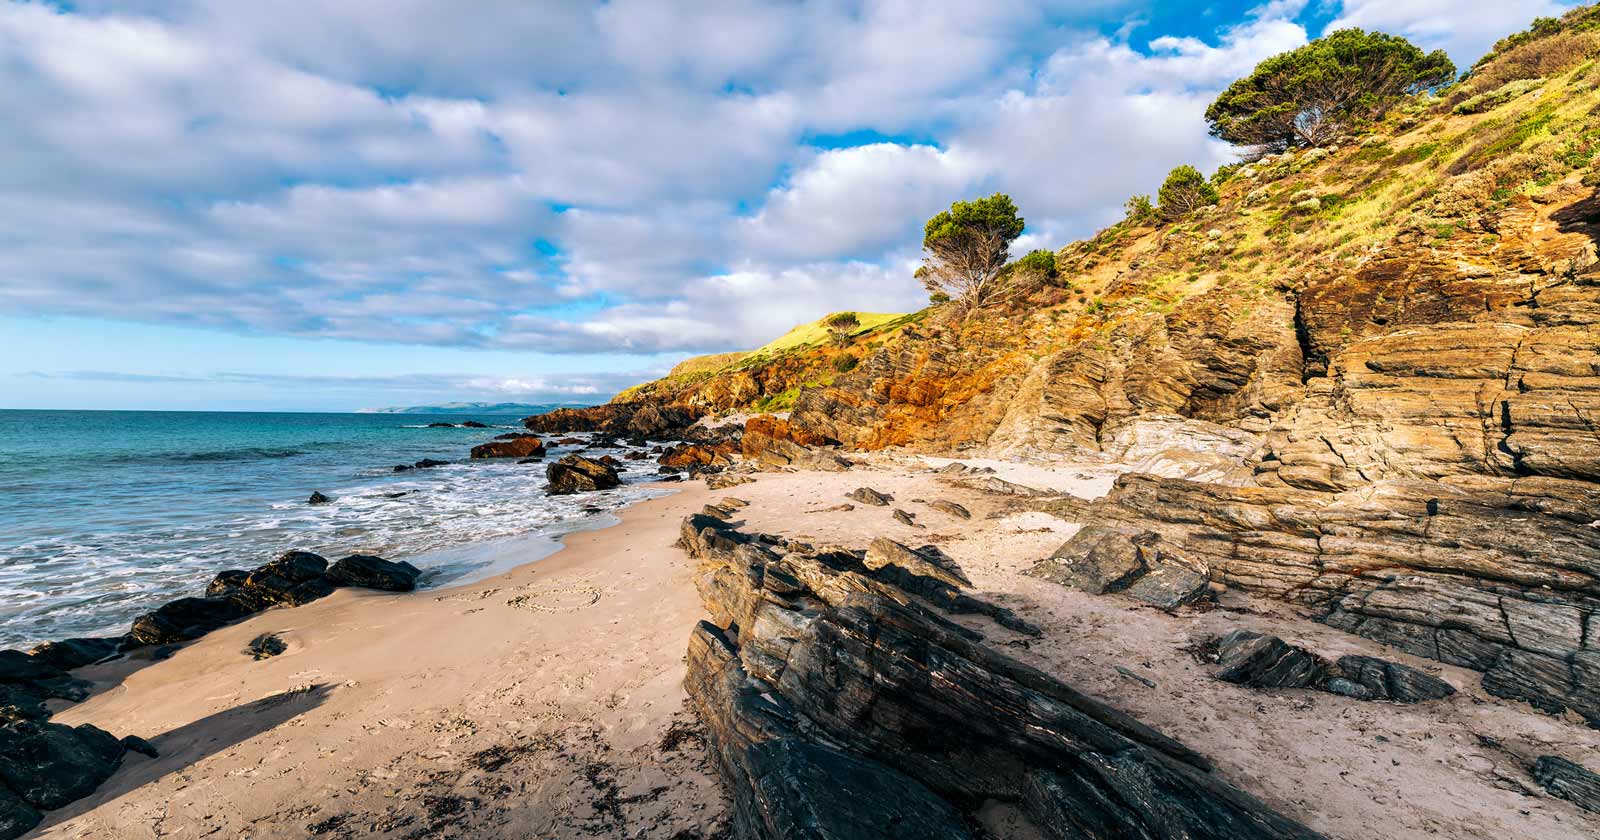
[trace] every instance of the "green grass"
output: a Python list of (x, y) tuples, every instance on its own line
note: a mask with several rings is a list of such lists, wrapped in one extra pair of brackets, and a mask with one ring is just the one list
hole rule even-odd
[[(749, 356), (773, 355), (796, 348), (820, 344), (831, 339), (831, 335), (825, 321), (831, 314), (821, 319), (797, 326), (778, 338), (751, 352)], [(905, 313), (874, 313), (856, 312), (860, 325), (855, 334), (873, 331), (890, 323), (906, 317)]]

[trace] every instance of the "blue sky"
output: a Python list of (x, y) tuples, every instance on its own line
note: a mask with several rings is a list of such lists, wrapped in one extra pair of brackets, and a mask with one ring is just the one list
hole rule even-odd
[(909, 311), (925, 300), (912, 276), (921, 222), (954, 199), (1007, 190), (1030, 223), (1019, 248), (1058, 247), (1114, 219), (1127, 195), (1149, 191), (1179, 162), (1212, 169), (1231, 152), (1206, 136), (1201, 113), (1215, 92), (1265, 58), (1344, 24), (1400, 33), (1467, 66), (1498, 37), (1569, 5), (1548, 0), (1289, 0), (1204, 5), (1133, 0), (959, 3), (867, 2), (480, 2), (470, 12), (439, 2), (244, 4), (225, 0), (90, 0), (69, 4), (0, 4), (0, 114), (8, 128), (0, 171), (0, 408), (340, 409), (459, 400), (597, 401), (692, 354), (750, 347), (830, 310)]

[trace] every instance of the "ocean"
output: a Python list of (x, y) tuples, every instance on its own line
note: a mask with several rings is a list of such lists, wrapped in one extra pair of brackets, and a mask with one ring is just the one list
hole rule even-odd
[[(332, 560), (352, 552), (409, 560), (424, 569), (427, 587), (470, 581), (555, 550), (559, 535), (615, 521), (603, 512), (668, 491), (637, 486), (656, 477), (654, 460), (624, 462), (622, 489), (596, 494), (546, 498), (543, 466), (504, 460), (468, 460), (469, 448), (520, 426), (517, 418), (457, 415), (0, 410), (0, 649), (52, 639), (122, 633), (134, 617), (178, 596), (197, 595), (220, 569), (254, 567), (291, 548), (314, 551)], [(447, 466), (396, 473), (392, 467), (426, 458), (449, 461)], [(484, 421), (490, 428), (429, 428), (431, 422)], [(314, 489), (334, 499), (324, 506), (306, 503)], [(566, 445), (549, 450), (547, 462), (577, 448)]]

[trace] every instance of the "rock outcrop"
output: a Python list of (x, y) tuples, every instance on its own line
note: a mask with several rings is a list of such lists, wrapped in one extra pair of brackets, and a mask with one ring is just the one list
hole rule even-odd
[(794, 426), (786, 420), (768, 415), (760, 415), (746, 421), (741, 443), (743, 457), (748, 461), (768, 466), (793, 467), (838, 471), (849, 468), (850, 462), (824, 447), (836, 446), (838, 442), (829, 437)]
[(1299, 688), (1319, 690), (1361, 700), (1379, 700), (1402, 703), (1415, 703), (1445, 698), (1455, 694), (1455, 689), (1443, 680), (1411, 667), (1373, 657), (1349, 655), (1330, 665), (1324, 658), (1301, 647), (1288, 644), (1278, 637), (1240, 628), (1216, 640), (1217, 679), (1256, 688)]
[(730, 442), (711, 444), (686, 443), (668, 447), (657, 460), (662, 465), (702, 471), (721, 469), (733, 463), (733, 455), (739, 451), (738, 444)]
[(609, 465), (574, 453), (565, 456), (546, 467), (547, 484), (547, 495), (563, 495), (607, 489), (619, 486), (620, 480), (616, 469)]
[(1090, 525), (1081, 529), (1049, 557), (1027, 570), (1025, 574), (1075, 588), (1093, 594), (1119, 593), (1167, 610), (1173, 610), (1209, 595), (1209, 581), (1206, 569), (1154, 532), (1130, 533), (1102, 526)]
[(906, 558), (909, 548), (873, 544), (874, 569), (856, 552), (818, 551), (778, 538), (743, 534), (716, 516), (694, 515), (683, 522), (682, 543), (697, 562), (696, 584), (711, 618), (691, 634), (685, 684), (734, 803), (734, 836), (764, 838), (821, 837), (975, 838), (966, 818), (988, 799), (1015, 804), (1052, 837), (1312, 838), (1316, 835), (1210, 774), (1205, 759), (1159, 732), (989, 648), (980, 634), (944, 618), (939, 608), (902, 585), (923, 582), (950, 591), (949, 568)]
[(1584, 810), (1600, 813), (1600, 776), (1573, 762), (1557, 756), (1546, 755), (1538, 758), (1531, 769), (1531, 774), (1540, 785), (1553, 795), (1571, 802)]
[(621, 437), (645, 437), (655, 439), (667, 439), (677, 437), (708, 412), (699, 406), (663, 404), (649, 401), (612, 403), (580, 409), (562, 408), (523, 419), (523, 425), (531, 431), (539, 433), (576, 432), (596, 432)]
[(91, 793), (119, 767), (126, 751), (125, 743), (89, 723), (73, 727), (41, 721), (24, 721), (0, 725), (0, 838), (7, 840), (21, 836), (41, 821), (43, 811), (56, 809)]
[(470, 457), (475, 459), (494, 458), (541, 458), (545, 452), (545, 445), (538, 437), (529, 435), (505, 440), (493, 441), (473, 447), (470, 451)]

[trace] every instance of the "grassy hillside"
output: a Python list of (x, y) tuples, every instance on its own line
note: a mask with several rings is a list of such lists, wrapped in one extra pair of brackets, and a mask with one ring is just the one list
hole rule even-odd
[[(786, 350), (826, 343), (830, 338), (830, 333), (826, 323), (827, 319), (838, 313), (832, 313), (815, 321), (796, 326), (780, 337), (748, 354), (754, 356), (770, 356)], [(856, 330), (855, 335), (860, 335), (872, 332), (889, 323), (906, 317), (905, 313), (874, 313), (856, 312), (860, 327)]]

